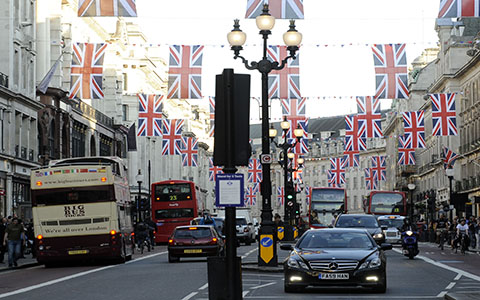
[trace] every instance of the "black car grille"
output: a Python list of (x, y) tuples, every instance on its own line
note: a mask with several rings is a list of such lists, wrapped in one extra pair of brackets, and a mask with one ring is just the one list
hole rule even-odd
[(358, 263), (358, 261), (354, 260), (320, 260), (316, 261), (311, 261), (309, 262), (310, 266), (313, 270), (320, 271), (348, 271), (353, 270), (357, 267)]

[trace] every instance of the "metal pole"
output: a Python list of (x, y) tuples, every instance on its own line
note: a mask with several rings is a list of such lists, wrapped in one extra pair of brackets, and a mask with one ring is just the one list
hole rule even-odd
[[(453, 176), (448, 176), (449, 180), (449, 205), (451, 205), (452, 201), (452, 188)], [(450, 220), (452, 223), (453, 219), (453, 213), (451, 209), (450, 208), (449, 206), (450, 216)]]
[[(286, 197), (286, 193), (288, 181), (288, 160), (287, 153), (288, 155), (287, 140), (287, 134), (288, 133), (284, 132), (284, 136), (285, 136), (284, 140), (283, 149), (283, 158), (284, 178), (284, 197)], [(286, 199), (284, 199), (284, 224), (286, 225), (287, 218), (288, 214), (288, 211), (286, 203)]]
[(140, 212), (139, 205), (141, 198), (141, 183), (143, 182), (139, 181), (138, 182), (138, 190), (137, 207), (137, 223), (140, 222)]

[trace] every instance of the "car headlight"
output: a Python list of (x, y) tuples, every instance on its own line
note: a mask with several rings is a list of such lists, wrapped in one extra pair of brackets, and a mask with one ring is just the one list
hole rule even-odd
[(375, 268), (380, 266), (381, 264), (381, 260), (378, 258), (373, 258), (375, 259), (365, 261), (359, 268), (360, 269), (371, 268)]
[(287, 263), (288, 266), (290, 267), (299, 268), (308, 269), (308, 267), (303, 261), (297, 260), (293, 258), (290, 258)]
[(373, 236), (375, 240), (376, 239), (382, 239), (383, 238), (383, 234), (382, 233), (378, 233)]
[(413, 232), (409, 230), (410, 231), (406, 231), (406, 235), (411, 236), (413, 235)]

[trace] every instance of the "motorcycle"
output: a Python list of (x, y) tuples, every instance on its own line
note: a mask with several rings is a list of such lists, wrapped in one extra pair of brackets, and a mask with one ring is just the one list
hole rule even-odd
[(402, 232), (402, 254), (409, 257), (409, 259), (413, 259), (419, 252), (418, 245), (417, 237), (417, 233), (409, 230), (408, 231)]

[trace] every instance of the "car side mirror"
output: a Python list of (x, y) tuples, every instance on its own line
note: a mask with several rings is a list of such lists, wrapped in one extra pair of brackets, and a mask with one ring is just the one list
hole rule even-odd
[(388, 226), (386, 225), (381, 225), (381, 229), (383, 230), (387, 230), (388, 228)]
[(293, 245), (291, 244), (280, 244), (280, 249), (289, 251), (293, 250)]
[(384, 250), (391, 250), (392, 248), (392, 244), (386, 243), (382, 243), (380, 246), (381, 249)]

